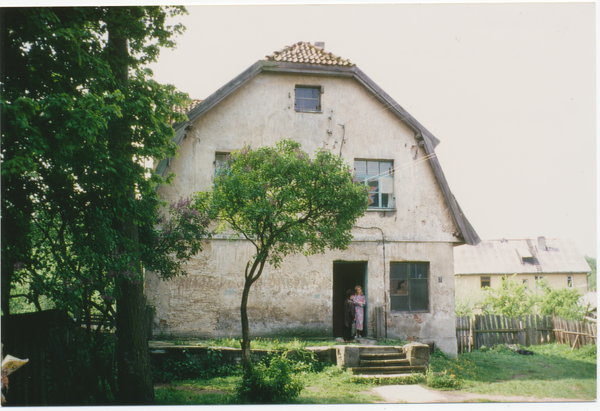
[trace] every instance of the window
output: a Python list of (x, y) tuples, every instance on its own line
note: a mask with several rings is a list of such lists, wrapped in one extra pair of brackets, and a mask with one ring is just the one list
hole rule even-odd
[(393, 161), (355, 160), (355, 173), (358, 181), (363, 182), (369, 187), (369, 203), (368, 207), (372, 209), (385, 208), (385, 209), (394, 208), (393, 187)]
[(401, 263), (390, 263), (390, 288), (391, 310), (405, 312), (425, 312), (429, 310), (428, 289), (428, 279), (429, 263), (417, 262), (403, 262)]
[(480, 277), (480, 288), (491, 287), (491, 277), (487, 276), (485, 277)]
[(573, 277), (569, 275), (568, 277), (567, 275), (567, 287), (569, 288), (573, 288)]
[(523, 264), (531, 264), (531, 265), (535, 264), (533, 256), (529, 257), (522, 257), (522, 260)]
[(216, 153), (215, 154), (215, 159), (214, 166), (215, 164), (214, 177), (216, 178), (218, 174), (222, 173), (228, 169), (228, 161), (229, 153), (222, 153), (218, 152)]
[(523, 279), (522, 281), (523, 285), (527, 286), (528, 284), (528, 279)]
[(540, 283), (544, 278), (544, 276), (538, 276), (536, 275), (535, 277), (536, 289), (541, 289), (542, 287)]
[(295, 89), (295, 110), (303, 112), (321, 112), (321, 102), (320, 97), (323, 91), (322, 86), (307, 86), (297, 85)]

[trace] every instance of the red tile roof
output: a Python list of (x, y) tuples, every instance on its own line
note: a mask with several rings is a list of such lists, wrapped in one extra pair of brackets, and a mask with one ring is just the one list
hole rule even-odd
[(200, 104), (203, 100), (195, 99), (193, 99), (188, 105), (184, 106), (178, 106), (174, 107), (174, 110), (179, 113), (186, 114)]
[(331, 53), (325, 52), (322, 48), (311, 45), (309, 42), (299, 42), (291, 46), (287, 46), (283, 49), (265, 57), (268, 60), (282, 62), (288, 62), (309, 64), (326, 65), (349, 66), (355, 66), (349, 60), (336, 56)]

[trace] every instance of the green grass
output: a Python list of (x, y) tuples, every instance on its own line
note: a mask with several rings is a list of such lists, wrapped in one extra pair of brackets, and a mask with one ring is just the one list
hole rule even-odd
[[(287, 338), (272, 338), (254, 337), (251, 342), (251, 349), (276, 350), (295, 350), (302, 349), (306, 347), (323, 346), (332, 347), (336, 345), (358, 345), (358, 343), (341, 343), (331, 339), (309, 339)], [(217, 347), (240, 348), (240, 338), (216, 338), (214, 339), (174, 339), (167, 340), (175, 345), (188, 345), (208, 347)], [(377, 340), (374, 345), (384, 345), (401, 346), (408, 343), (400, 339), (388, 339), (386, 340)]]
[[(451, 358), (438, 352), (432, 356), (430, 367), (432, 375), (445, 372), (448, 377), (460, 382), (461, 392), (496, 395), (564, 398), (590, 401), (596, 399), (596, 345), (572, 351), (568, 345), (548, 344), (526, 348), (535, 354), (528, 356), (517, 354), (503, 346), (497, 348), (477, 351)], [(360, 379), (334, 366), (327, 366), (320, 372), (301, 372), (305, 387), (294, 403), (301, 404), (330, 404), (371, 403), (383, 400), (370, 392), (372, 388), (383, 384), (418, 383), (426, 387), (426, 379), (422, 376), (411, 377), (408, 381), (381, 380), (377, 381)], [(157, 405), (170, 405), (233, 404), (235, 396), (235, 388), (241, 376), (235, 376), (172, 383), (157, 387), (155, 391)], [(281, 344), (280, 340), (272, 340), (267, 344)], [(292, 341), (292, 345), (300, 343)]]
[(597, 376), (596, 346), (589, 346), (571, 352), (570, 346), (557, 344), (545, 344), (547, 345), (527, 347), (534, 355), (520, 355), (502, 346), (492, 349), (462, 354), (456, 360), (445, 357), (432, 359), (431, 366), (433, 371), (445, 371), (461, 380), (463, 391), (482, 394), (529, 396), (539, 398), (547, 397), (592, 400), (597, 398), (596, 386)]

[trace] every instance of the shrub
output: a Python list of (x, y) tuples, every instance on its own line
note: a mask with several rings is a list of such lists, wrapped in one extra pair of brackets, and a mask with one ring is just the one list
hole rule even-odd
[(180, 358), (167, 358), (158, 366), (153, 368), (154, 382), (167, 382), (190, 379), (208, 379), (212, 378), (232, 375), (239, 372), (239, 367), (228, 364), (224, 362), (222, 354), (219, 350), (208, 350), (206, 357), (200, 357), (192, 355), (184, 349), (183, 354)]
[(294, 374), (294, 363), (283, 355), (279, 354), (272, 354), (262, 359), (258, 364), (252, 364), (249, 370), (245, 371), (240, 384), (236, 387), (237, 393), (237, 403), (279, 404), (292, 402), (299, 394), (304, 387), (302, 382), (299, 377)]

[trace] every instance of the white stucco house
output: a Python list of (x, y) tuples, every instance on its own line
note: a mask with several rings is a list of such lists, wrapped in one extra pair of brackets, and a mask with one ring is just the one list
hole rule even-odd
[[(255, 147), (274, 144), (284, 138), (300, 142), (304, 151), (311, 153), (320, 148), (328, 149), (343, 157), (355, 170), (357, 177), (370, 185), (373, 193), (369, 209), (353, 229), (354, 240), (348, 249), (308, 257), (297, 255), (287, 257), (278, 269), (268, 266), (251, 290), (248, 305), (250, 329), (253, 336), (315, 337), (336, 337), (342, 334), (342, 309), (346, 290), (357, 285), (363, 285), (367, 299), (366, 320), (368, 336), (394, 338), (431, 343), (449, 353), (456, 354), (453, 248), (458, 245), (479, 243), (479, 237), (463, 214), (448, 185), (435, 153), (439, 140), (351, 62), (325, 51), (324, 44), (299, 42), (260, 60), (187, 112), (188, 121), (177, 126), (176, 142), (180, 147), (180, 156), (158, 164), (157, 172), (176, 172), (175, 184), (159, 188), (162, 198), (176, 200), (210, 188), (216, 171), (227, 154), (248, 145)], [(207, 241), (206, 248), (185, 267), (188, 275), (164, 282), (151, 272), (147, 274), (146, 289), (149, 303), (156, 307), (154, 332), (191, 337), (227, 337), (241, 335), (240, 307), (244, 268), (253, 253), (253, 247), (244, 240), (221, 234)]]

